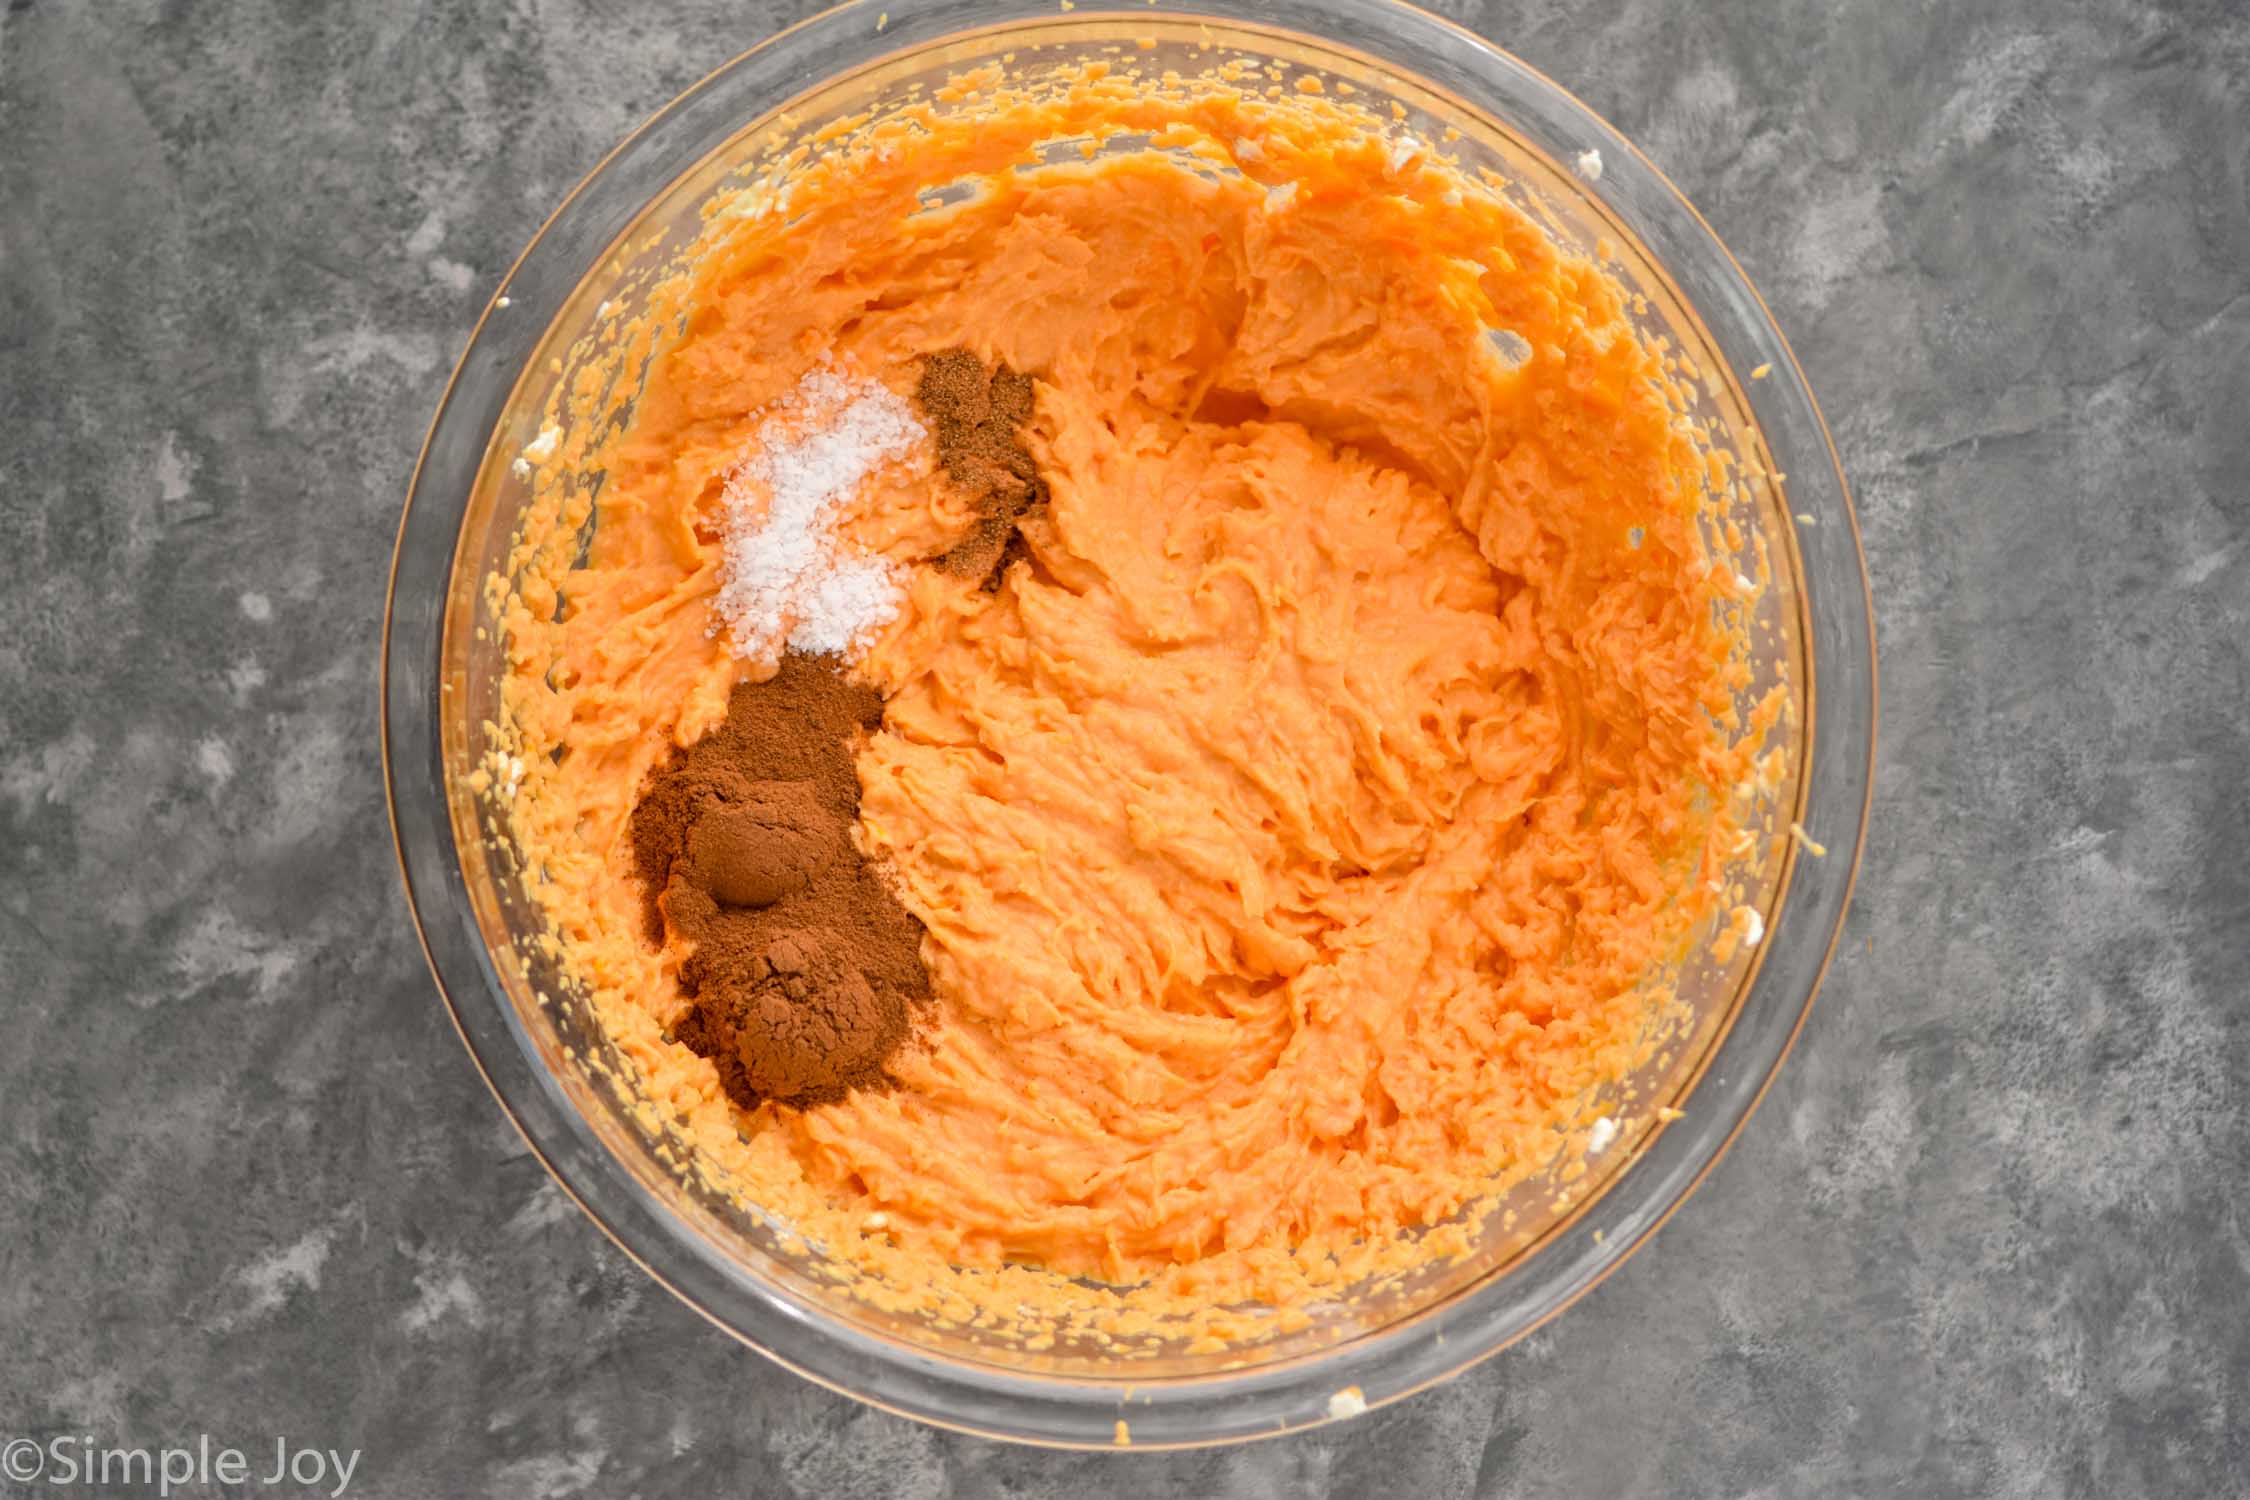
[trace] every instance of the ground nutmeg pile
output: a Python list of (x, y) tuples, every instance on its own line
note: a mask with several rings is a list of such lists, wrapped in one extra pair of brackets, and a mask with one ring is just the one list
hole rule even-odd
[(978, 515), (968, 534), (938, 561), (948, 573), (981, 578), (986, 588), (995, 588), (1004, 569), (1022, 547), (1015, 523), (1045, 497), (1033, 458), (1020, 434), (1033, 412), (1033, 380), (1003, 363), (988, 367), (967, 349), (955, 348), (931, 356), (925, 363), (915, 393), (934, 436), (940, 460), (950, 480), (970, 497)]

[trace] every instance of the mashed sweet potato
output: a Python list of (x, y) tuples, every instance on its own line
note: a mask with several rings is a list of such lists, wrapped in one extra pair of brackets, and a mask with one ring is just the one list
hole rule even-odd
[[(1668, 964), (1710, 917), (1750, 738), (1732, 705), (1741, 670), (1721, 602), (1741, 592), (1732, 567), (1712, 568), (1699, 520), (1709, 466), (1674, 409), (1663, 359), (1630, 332), (1617, 283), (1435, 151), (1332, 99), (1213, 84), (1158, 88), (1091, 69), (1064, 87), (1017, 92), (993, 76), (847, 136), (714, 216), (624, 432), (599, 449), (607, 473), (585, 562), (536, 548), (510, 619), (512, 725), (530, 763), (514, 815), (563, 954), (594, 999), (653, 1116), (682, 1125), (711, 1170), (894, 1300), (997, 1326), (1040, 1304), (1143, 1314), (1300, 1303), (1351, 1278), (1460, 1244), (1410, 1236), (1552, 1158), (1570, 1109), (1636, 1058)], [(905, 608), (852, 666), (887, 696), (882, 727), (859, 748), (860, 841), (922, 923), (935, 1006), (884, 1089), (807, 1109), (732, 1110), (706, 1062), (670, 1040), (678, 955), (643, 942), (624, 826), (649, 767), (711, 727), (745, 664), (711, 630), (717, 496), (757, 413), (823, 362), (911, 393), (923, 359), (957, 345), (1036, 379), (1028, 433), (1048, 494), (997, 589), (931, 566), (970, 521), (927, 450), (886, 468), (857, 495), (845, 532), (908, 577)], [(556, 462), (590, 461), (596, 439), (577, 434)]]

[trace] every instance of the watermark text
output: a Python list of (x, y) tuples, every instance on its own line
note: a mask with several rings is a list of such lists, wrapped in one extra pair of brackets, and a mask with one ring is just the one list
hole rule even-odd
[(225, 1444), (205, 1433), (182, 1445), (140, 1446), (103, 1443), (90, 1435), (70, 1434), (43, 1440), (21, 1436), (0, 1444), (0, 1477), (23, 1485), (40, 1484), (59, 1489), (85, 1487), (111, 1492), (144, 1488), (161, 1497), (205, 1491), (219, 1485), (317, 1493), (338, 1500), (345, 1495), (358, 1469), (361, 1453), (300, 1444), (285, 1435), (244, 1448)]

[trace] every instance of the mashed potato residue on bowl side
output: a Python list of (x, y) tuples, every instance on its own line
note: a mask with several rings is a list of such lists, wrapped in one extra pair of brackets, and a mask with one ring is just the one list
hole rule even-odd
[[(513, 825), (564, 964), (590, 997), (650, 1116), (692, 1141), (698, 1171), (788, 1224), (870, 1300), (1033, 1338), (1055, 1323), (1239, 1337), (1360, 1281), (1463, 1248), (1462, 1213), (1553, 1160), (1579, 1105), (1655, 1046), (1668, 968), (1709, 935), (1776, 700), (1742, 712), (1745, 577), (1713, 551), (1712, 458), (1682, 418), (1668, 358), (1633, 334), (1617, 282), (1439, 151), (1329, 93), (1269, 89), (1266, 74), (1167, 81), (1084, 66), (1032, 83), (986, 71), (921, 104), (850, 123), (714, 206), (697, 252), (609, 347), (646, 368), (627, 413), (565, 393), (505, 611)], [(771, 673), (771, 653), (738, 658), (716, 617), (725, 488), (767, 412), (821, 368), (910, 395), (928, 358), (956, 347), (1034, 378), (1035, 412), (1023, 431), (1047, 491), (995, 588), (935, 565), (972, 519), (926, 438), (866, 478), (844, 508), (841, 537), (891, 566), (903, 598), (849, 666), (885, 696), (881, 726), (858, 746), (859, 845), (923, 924), (932, 1000), (884, 1087), (808, 1108), (735, 1109), (706, 1061), (677, 1043), (679, 948), (645, 940), (627, 823), (648, 773), (720, 720), (734, 682)], [(552, 481), (600, 468), (598, 501)]]

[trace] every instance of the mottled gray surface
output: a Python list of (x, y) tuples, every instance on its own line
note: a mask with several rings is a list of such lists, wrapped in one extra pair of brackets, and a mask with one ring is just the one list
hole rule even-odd
[(1444, 5), (1577, 88), (1676, 176), (1765, 289), (1825, 402), (1862, 504), (1886, 667), (1884, 755), (1873, 840), (1844, 949), (1792, 1064), (1731, 1156), (1658, 1242), (1547, 1331), (1448, 1386), (1328, 1434), (1206, 1455), (1052, 1456), (942, 1435), (831, 1398), (739, 1349), (642, 1278), (549, 1185), (494, 1108), (444, 1018), (409, 932), (383, 819), (373, 677), (387, 552), (406, 475), (452, 359), (499, 272), (569, 185), (632, 123), (798, 7), (730, 0), (657, 8), (592, 0), (438, 0), (416, 6), (9, 0), (0, 19), (0, 1113), (0, 1436), (82, 1430), (108, 1442), (292, 1440), (366, 1451), (354, 1495), (1263, 1496), (2205, 1495), (2250, 1493), (2250, 1080), (2250, 22), (2238, 5), (1641, 0)]

